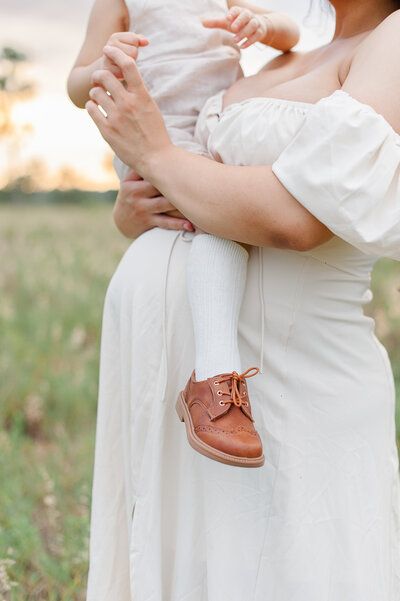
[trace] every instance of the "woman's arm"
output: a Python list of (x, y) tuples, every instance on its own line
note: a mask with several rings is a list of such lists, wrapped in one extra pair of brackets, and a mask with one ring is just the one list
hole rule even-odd
[(209, 161), (203, 157), (198, 157), (175, 147), (165, 147), (164, 151), (159, 151), (144, 165), (145, 175), (176, 207), (201, 229), (221, 237), (252, 245), (302, 251), (307, 251), (329, 240), (332, 236), (331, 232), (317, 220), (295, 200), (280, 183), (273, 173), (271, 167), (237, 167)]
[(246, 38), (245, 42), (241, 44), (241, 48), (246, 48), (257, 42), (259, 42), (285, 52), (289, 51), (298, 43), (300, 36), (300, 31), (296, 22), (290, 15), (283, 13), (266, 9), (257, 5), (250, 3), (245, 0), (228, 0), (227, 4), (229, 8), (226, 17), (203, 20), (204, 26), (212, 28), (215, 27), (225, 29), (235, 34), (234, 40), (237, 44)]
[[(270, 167), (239, 167), (223, 165), (174, 147), (169, 138), (157, 107), (144, 86), (134, 61), (115, 48), (105, 49), (105, 53), (122, 69), (127, 85), (126, 90), (110, 72), (101, 71), (94, 73), (94, 81), (99, 85), (91, 90), (91, 100), (87, 105), (87, 109), (103, 136), (124, 162), (148, 181), (182, 213), (192, 222), (205, 231), (227, 238), (250, 244), (300, 250), (306, 250), (327, 241), (333, 235), (292, 197), (274, 176)], [(107, 113), (107, 118), (97, 109), (97, 104), (101, 105)], [(111, 97), (104, 91), (109, 90)]]

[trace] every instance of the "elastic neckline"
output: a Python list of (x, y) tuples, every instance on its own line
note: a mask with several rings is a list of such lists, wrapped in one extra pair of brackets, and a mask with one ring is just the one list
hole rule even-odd
[[(238, 102), (232, 103), (221, 109), (223, 114), (232, 108), (238, 107), (254, 102), (264, 102), (267, 104), (271, 104), (284, 105), (291, 106), (308, 110), (317, 103), (312, 103), (272, 97), (262, 96), (258, 96), (254, 97), (248, 98)], [(221, 105), (223, 101), (223, 98), (221, 98)]]

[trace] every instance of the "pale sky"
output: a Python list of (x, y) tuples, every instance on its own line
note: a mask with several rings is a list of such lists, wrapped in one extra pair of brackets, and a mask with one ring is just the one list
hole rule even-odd
[[(37, 94), (34, 100), (19, 104), (15, 116), (20, 123), (29, 122), (33, 124), (33, 133), (25, 139), (21, 153), (21, 159), (40, 158), (48, 165), (49, 171), (55, 171), (61, 166), (70, 166), (90, 179), (95, 187), (102, 189), (116, 185), (116, 180), (104, 171), (102, 164), (108, 148), (86, 113), (74, 107), (66, 95), (65, 84), (68, 73), (83, 40), (92, 0), (2, 0), (0, 11), (0, 47), (9, 45), (26, 53), (32, 61), (25, 77), (37, 82)], [(307, 49), (328, 41), (332, 33), (331, 23), (316, 10), (313, 17), (304, 21), (310, 4), (309, 0), (252, 0), (270, 8), (288, 11), (295, 15), (302, 25), (303, 35), (300, 48)], [(244, 53), (243, 62), (246, 73), (252, 73), (269, 59), (269, 51), (252, 48)], [(5, 159), (4, 146), (0, 143), (0, 164), (4, 164)]]

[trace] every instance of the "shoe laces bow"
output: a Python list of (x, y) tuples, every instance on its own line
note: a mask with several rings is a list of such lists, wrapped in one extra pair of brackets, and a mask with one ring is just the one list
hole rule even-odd
[(227, 382), (232, 384), (228, 384), (229, 388), (229, 392), (221, 391), (217, 394), (231, 397), (225, 400), (221, 400), (221, 404), (233, 404), (238, 407), (247, 406), (249, 405), (248, 401), (243, 401), (249, 395), (246, 391), (242, 394), (240, 394), (240, 383), (245, 384), (247, 378), (253, 377), (258, 374), (260, 370), (256, 367), (252, 367), (240, 375), (235, 371), (230, 374), (225, 375), (216, 380), (216, 384), (221, 384)]

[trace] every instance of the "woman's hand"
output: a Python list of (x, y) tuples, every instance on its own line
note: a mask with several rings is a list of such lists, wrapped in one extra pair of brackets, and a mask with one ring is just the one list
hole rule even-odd
[(243, 49), (247, 48), (257, 42), (270, 44), (274, 35), (274, 29), (272, 21), (264, 14), (256, 14), (249, 9), (237, 6), (233, 6), (227, 13), (225, 17), (219, 18), (202, 19), (203, 26), (207, 28), (217, 28), (224, 29), (234, 34), (234, 42), (239, 43), (246, 38), (246, 41), (239, 46)]
[[(173, 152), (175, 147), (171, 144), (161, 113), (145, 87), (134, 60), (128, 56), (119, 48), (105, 46), (104, 52), (108, 59), (121, 70), (125, 83), (125, 87), (110, 71), (104, 70), (95, 71), (93, 75), (94, 86), (89, 93), (90, 99), (86, 104), (87, 111), (99, 129), (102, 135), (122, 161), (146, 179), (146, 169), (151, 161), (158, 153)], [(103, 109), (105, 115), (99, 110), (99, 106)]]
[(155, 227), (172, 230), (194, 231), (193, 225), (163, 197), (159, 193), (152, 185), (145, 181), (134, 172), (130, 172), (122, 182), (113, 211), (113, 216), (116, 226), (123, 235), (132, 239), (137, 237), (146, 231)]
[[(111, 35), (107, 42), (106, 46), (111, 47), (118, 48), (128, 56), (135, 60), (137, 59), (139, 48), (146, 46), (150, 43), (144, 36), (131, 32), (116, 32)], [(100, 70), (109, 70), (116, 78), (121, 79), (124, 77), (119, 66), (114, 63), (106, 54), (103, 54), (99, 66)]]

